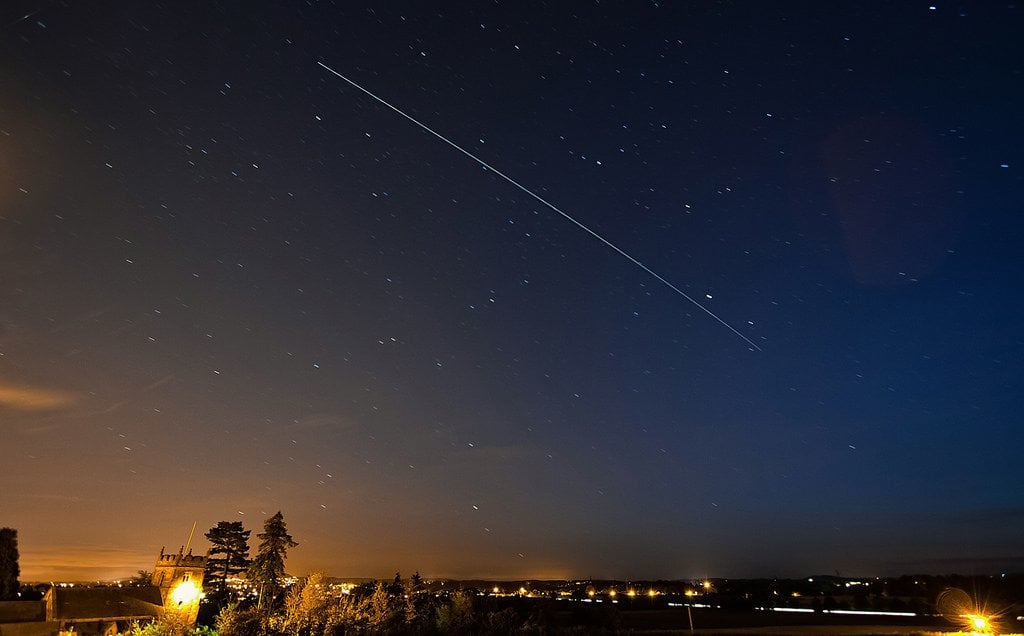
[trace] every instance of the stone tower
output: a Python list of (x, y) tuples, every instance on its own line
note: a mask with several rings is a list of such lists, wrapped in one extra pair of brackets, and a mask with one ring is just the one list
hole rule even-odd
[(194, 624), (197, 617), (206, 561), (206, 556), (194, 556), (190, 549), (186, 554), (183, 546), (178, 553), (167, 553), (162, 549), (153, 571), (152, 584), (159, 589), (165, 614), (175, 613), (189, 625)]

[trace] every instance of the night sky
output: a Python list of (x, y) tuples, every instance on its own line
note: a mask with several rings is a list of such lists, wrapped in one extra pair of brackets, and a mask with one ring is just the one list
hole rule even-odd
[[(23, 580), (123, 576), (151, 566), (162, 545), (177, 551), (197, 520), (196, 552), (206, 551), (202, 533), (221, 520), (242, 520), (255, 533), (279, 509), (300, 546), (289, 552), (290, 572), (382, 577), (419, 570), (426, 576), (671, 578), (998, 572), (1024, 569), (1022, 210), (1024, 153), (1024, 9), (1013, 3), (552, 2), (38, 2), (3, 3), (0, 54), (0, 524), (18, 529)], [(647, 272), (534, 198), (325, 69), (320, 62), (403, 110), (611, 242), (728, 323), (741, 338)]]

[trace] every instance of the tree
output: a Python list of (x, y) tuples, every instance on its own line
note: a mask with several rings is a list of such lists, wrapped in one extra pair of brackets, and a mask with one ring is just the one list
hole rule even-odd
[(134, 587), (143, 587), (152, 585), (153, 574), (150, 570), (139, 569), (136, 574), (127, 581), (127, 585)]
[(17, 543), (17, 530), (8, 527), (0, 528), (0, 600), (13, 600), (17, 598), (20, 586), (18, 578), (20, 573), (18, 548)]
[(380, 633), (395, 633), (403, 617), (398, 601), (389, 591), (386, 585), (381, 580), (377, 585), (372, 596), (368, 599), (366, 608), (368, 626), (371, 632)]
[(420, 593), (425, 591), (426, 587), (423, 581), (423, 579), (418, 570), (411, 576), (410, 582), (410, 588), (412, 593)]
[(340, 601), (332, 591), (328, 577), (322, 572), (315, 572), (291, 588), (286, 596), (284, 607), (285, 611), (284, 632), (296, 636), (318, 636), (335, 632), (334, 627), (341, 622)]
[(404, 592), (404, 585), (401, 576), (400, 572), (396, 572), (395, 576), (391, 585), (387, 587), (387, 592), (392, 595), (397, 596), (401, 596)]
[(126, 632), (126, 636), (212, 636), (209, 628), (202, 627), (196, 628), (181, 612), (171, 612), (163, 615), (150, 622), (143, 624), (134, 622)]
[(221, 608), (215, 620), (216, 633), (220, 636), (259, 636), (266, 632), (262, 619), (258, 612), (251, 608), (247, 609), (240, 608), (236, 603), (232, 602)]
[(219, 600), (229, 600), (230, 592), (227, 582), (230, 577), (246, 571), (250, 565), (248, 541), (252, 530), (245, 530), (241, 521), (230, 522), (220, 521), (204, 535), (212, 545), (208, 552), (203, 585), (210, 590), (210, 597)]
[(448, 604), (441, 605), (437, 611), (436, 624), (437, 630), (443, 633), (470, 633), (475, 619), (472, 595), (465, 591), (460, 591), (453, 596)]
[(282, 513), (279, 511), (264, 522), (264, 532), (256, 536), (260, 541), (257, 554), (249, 569), (249, 574), (258, 591), (258, 599), (257, 606), (261, 608), (273, 604), (283, 588), (282, 582), (285, 576), (284, 562), (289, 548), (297, 547), (298, 545), (287, 532)]
[(404, 599), (404, 621), (409, 632), (429, 632), (428, 624), (431, 619), (430, 597), (423, 593), (426, 589), (418, 570), (404, 585), (403, 595)]

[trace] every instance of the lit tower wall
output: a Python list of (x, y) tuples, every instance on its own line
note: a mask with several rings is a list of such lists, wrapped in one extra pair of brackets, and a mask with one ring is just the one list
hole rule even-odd
[(159, 588), (165, 613), (174, 612), (190, 626), (196, 623), (206, 562), (206, 556), (194, 556), (190, 549), (187, 554), (182, 547), (177, 554), (164, 552), (163, 547), (153, 570), (152, 584)]

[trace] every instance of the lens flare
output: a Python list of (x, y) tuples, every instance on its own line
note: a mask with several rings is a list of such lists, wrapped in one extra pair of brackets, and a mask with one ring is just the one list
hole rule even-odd
[(957, 588), (949, 588), (941, 593), (936, 602), (936, 610), (948, 620), (959, 626), (967, 633), (982, 635), (995, 634), (999, 631), (995, 621), (999, 617), (978, 603), (965, 591)]

